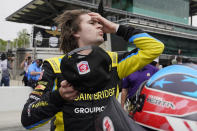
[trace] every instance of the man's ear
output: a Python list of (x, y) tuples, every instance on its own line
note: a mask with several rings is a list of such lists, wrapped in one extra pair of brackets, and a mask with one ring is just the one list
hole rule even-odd
[(73, 36), (77, 38), (80, 38), (80, 35), (78, 33), (74, 33)]

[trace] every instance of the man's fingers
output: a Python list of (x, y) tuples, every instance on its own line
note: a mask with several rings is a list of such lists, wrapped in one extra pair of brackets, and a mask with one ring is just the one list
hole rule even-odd
[(68, 83), (67, 80), (63, 80), (61, 83), (61, 85), (66, 85)]
[(61, 87), (66, 87), (68, 84), (67, 80), (63, 80), (61, 83)]
[(93, 12), (89, 13), (88, 14), (88, 15), (93, 16), (100, 16), (100, 14)]
[(76, 99), (79, 95), (78, 91), (74, 92), (70, 95), (70, 100), (72, 100)]
[(73, 99), (77, 98), (78, 94), (78, 91), (74, 91), (69, 93), (67, 92), (64, 94), (63, 95), (64, 99), (69, 100), (75, 100)]
[(94, 12), (88, 13), (89, 17), (90, 15), (93, 20), (103, 21), (104, 19), (102, 16), (97, 13), (94, 13), (92, 13)]
[(79, 92), (73, 88), (73, 86), (65, 80), (61, 82), (61, 86), (59, 90), (60, 94), (61, 95), (63, 99), (70, 101), (76, 99), (79, 94)]
[(97, 16), (91, 16), (91, 18), (93, 21), (97, 21), (102, 22), (103, 21), (101, 17)]
[(65, 87), (67, 88), (63, 87), (63, 92), (69, 93), (73, 93), (71, 92), (75, 91), (73, 87), (71, 86), (69, 86)]
[(77, 95), (75, 96), (70, 98), (71, 101), (76, 99), (78, 96)]

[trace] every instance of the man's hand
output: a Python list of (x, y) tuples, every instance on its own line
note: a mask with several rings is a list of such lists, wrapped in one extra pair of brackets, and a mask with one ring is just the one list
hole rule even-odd
[(26, 62), (28, 59), (28, 57), (32, 57), (31, 56), (28, 52), (25, 57)]
[(60, 94), (63, 99), (68, 101), (72, 101), (72, 100), (76, 99), (79, 94), (79, 92), (75, 90), (74, 89), (71, 84), (70, 84), (65, 80), (61, 82), (61, 87), (59, 89)]
[(100, 22), (101, 25), (103, 25), (103, 32), (106, 33), (116, 33), (116, 29), (117, 29), (119, 25), (108, 20), (103, 17), (99, 14), (97, 13), (92, 12), (87, 14), (90, 16), (91, 16), (92, 20), (94, 20)]
[(40, 74), (40, 76), (38, 80), (41, 80), (43, 75), (43, 70)]

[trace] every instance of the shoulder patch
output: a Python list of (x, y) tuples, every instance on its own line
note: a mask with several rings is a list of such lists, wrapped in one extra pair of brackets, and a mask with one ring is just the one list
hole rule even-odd
[(54, 71), (54, 73), (61, 73), (60, 66), (60, 60), (62, 59), (63, 55), (59, 57), (49, 58), (51, 59), (46, 59), (46, 61), (48, 61), (52, 67)]
[(112, 67), (117, 67), (118, 60), (118, 56), (116, 52), (111, 52), (107, 51), (107, 52), (110, 57), (112, 61)]

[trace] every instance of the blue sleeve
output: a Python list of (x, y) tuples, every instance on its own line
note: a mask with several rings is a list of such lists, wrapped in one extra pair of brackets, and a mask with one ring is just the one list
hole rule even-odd
[(33, 64), (31, 64), (28, 68), (28, 72), (31, 73), (29, 72), (35, 71)]

